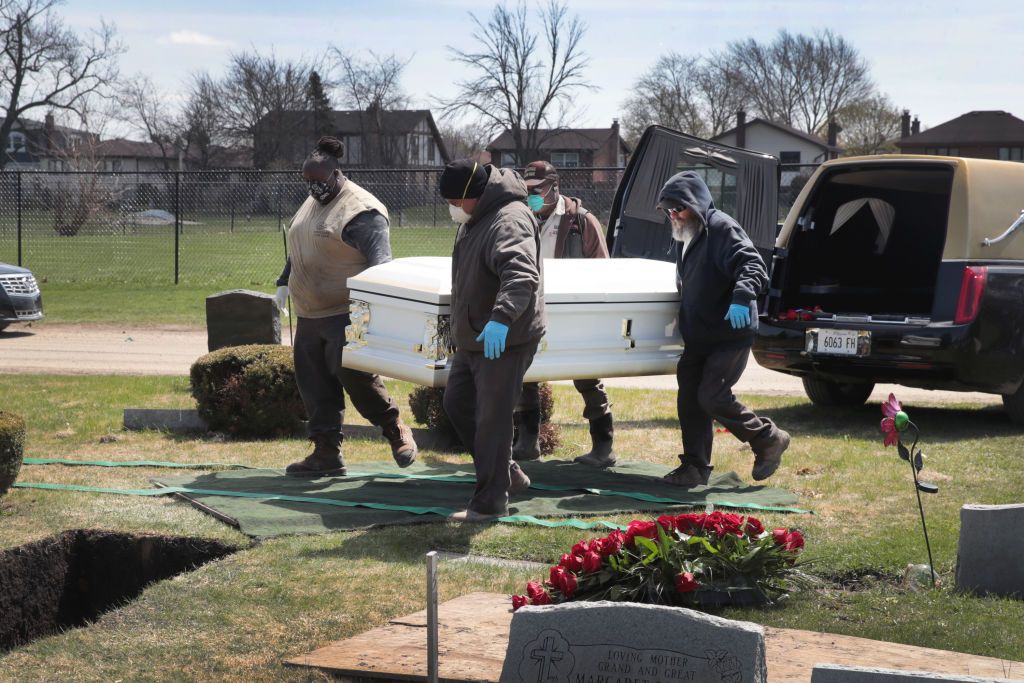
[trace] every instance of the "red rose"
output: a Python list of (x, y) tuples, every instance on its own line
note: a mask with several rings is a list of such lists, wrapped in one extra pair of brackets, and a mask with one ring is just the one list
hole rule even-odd
[(605, 557), (619, 553), (626, 542), (626, 534), (617, 530), (610, 533), (606, 538), (604, 543), (599, 551), (602, 556)]
[(657, 518), (657, 523), (661, 525), (666, 531), (674, 531), (676, 528), (676, 520), (674, 516), (670, 515), (662, 515)]
[(635, 536), (640, 536), (652, 539), (657, 539), (657, 527), (655, 522), (642, 521), (634, 520), (628, 524), (626, 535), (628, 545), (633, 545)]
[(566, 569), (560, 566), (555, 566), (550, 568), (549, 577), (549, 583), (551, 586), (558, 587), (561, 581), (561, 577), (568, 573)]
[(804, 547), (805, 542), (802, 533), (799, 531), (793, 531), (786, 536), (785, 549), (792, 552), (796, 552)]
[(527, 585), (527, 595), (531, 598), (535, 600), (539, 595), (544, 594), (546, 595), (546, 591), (540, 583), (536, 581), (530, 581)]
[(692, 573), (687, 572), (676, 575), (675, 584), (676, 590), (681, 593), (686, 593), (696, 591), (700, 585), (694, 577)]
[(747, 534), (752, 537), (760, 536), (765, 530), (760, 520), (754, 517), (747, 517), (746, 520), (745, 529)]
[(778, 528), (773, 530), (772, 534), (774, 543), (777, 545), (785, 545), (789, 534), (788, 530), (783, 528)]
[(583, 564), (582, 558), (578, 555), (563, 554), (558, 565), (570, 571), (581, 571)]
[(517, 610), (521, 607), (525, 605), (529, 604), (529, 600), (528, 596), (516, 595), (511, 596), (512, 603), (512, 607), (513, 611)]
[(550, 596), (547, 592), (543, 592), (533, 597), (532, 602), (533, 605), (548, 605), (553, 603)]
[(702, 529), (703, 515), (692, 513), (685, 513), (676, 516), (676, 528), (684, 533), (691, 534)]
[(583, 558), (583, 571), (587, 573), (593, 573), (599, 571), (602, 565), (602, 558), (599, 553), (592, 551), (586, 554)]
[(571, 598), (577, 587), (577, 579), (574, 573), (566, 572), (560, 576), (562, 577), (557, 587), (566, 599)]
[(584, 556), (590, 549), (590, 543), (586, 540), (584, 540), (579, 542), (572, 546), (571, 553), (573, 555)]

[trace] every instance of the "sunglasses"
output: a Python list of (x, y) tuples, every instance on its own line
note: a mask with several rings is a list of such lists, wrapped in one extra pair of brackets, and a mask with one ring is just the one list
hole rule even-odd
[(668, 217), (671, 218), (673, 213), (680, 213), (685, 210), (685, 207), (661, 207), (662, 212)]

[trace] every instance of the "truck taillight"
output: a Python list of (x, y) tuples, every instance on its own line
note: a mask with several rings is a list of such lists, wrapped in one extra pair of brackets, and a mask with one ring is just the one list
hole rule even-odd
[(987, 266), (968, 266), (965, 267), (954, 320), (954, 324), (964, 324), (973, 321), (978, 314), (982, 297), (984, 293), (987, 280)]

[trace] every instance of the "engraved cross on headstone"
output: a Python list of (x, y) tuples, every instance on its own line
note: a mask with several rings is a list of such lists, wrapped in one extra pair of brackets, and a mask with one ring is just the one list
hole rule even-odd
[(537, 683), (546, 683), (551, 677), (550, 673), (552, 664), (563, 659), (564, 654), (554, 648), (554, 639), (549, 636), (544, 639), (544, 650), (536, 649), (531, 652), (531, 658), (539, 662), (541, 665)]

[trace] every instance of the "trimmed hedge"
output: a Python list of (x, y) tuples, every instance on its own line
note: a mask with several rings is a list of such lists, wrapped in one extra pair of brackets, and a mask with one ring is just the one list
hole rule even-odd
[(0, 496), (4, 495), (16, 481), (22, 464), (26, 431), (26, 426), (23, 418), (12, 413), (0, 411)]
[(305, 413), (295, 378), (292, 350), (288, 347), (276, 345), (246, 345), (220, 349), (200, 357), (191, 367), (190, 375), (192, 396), (196, 399), (199, 414), (213, 430), (241, 437), (271, 437), (292, 435), (299, 429)]
[[(416, 422), (439, 434), (446, 436), (455, 444), (461, 443), (443, 408), (444, 389), (418, 386), (409, 395), (410, 410)], [(539, 388), (541, 421), (539, 445), (542, 455), (551, 455), (560, 444), (560, 433), (558, 425), (551, 423), (554, 405), (553, 391), (548, 383), (541, 383)]]

